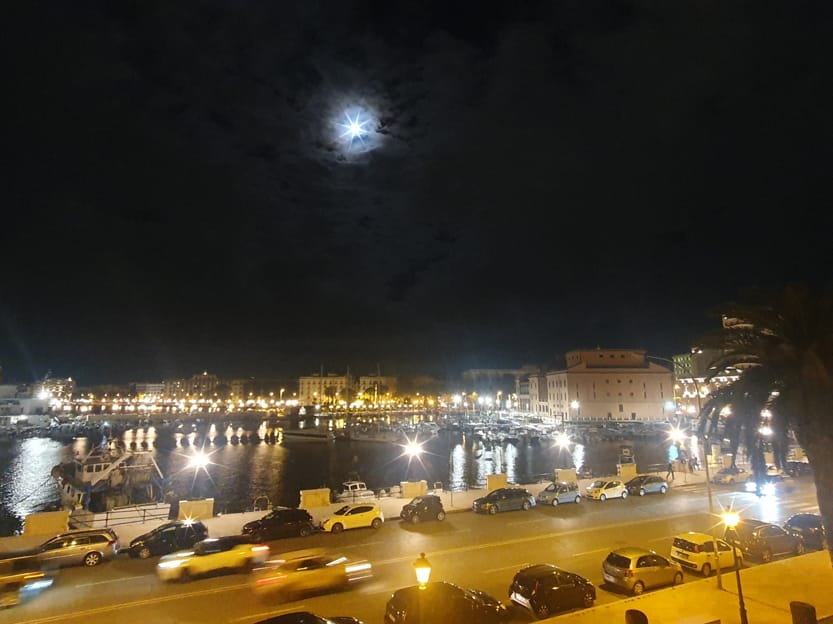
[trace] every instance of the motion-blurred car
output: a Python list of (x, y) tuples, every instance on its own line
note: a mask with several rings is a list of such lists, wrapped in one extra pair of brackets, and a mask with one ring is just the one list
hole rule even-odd
[(347, 504), (340, 508), (330, 517), (323, 520), (320, 525), (321, 529), (328, 532), (339, 533), (346, 529), (370, 527), (377, 529), (381, 527), (384, 521), (384, 515), (380, 508), (374, 503), (358, 503), (356, 504)]
[(728, 467), (720, 470), (712, 477), (712, 482), (716, 484), (731, 485), (745, 481), (749, 477), (750, 473), (744, 469), (736, 467)]
[(717, 569), (718, 561), (714, 554), (714, 546), (716, 541), (719, 555), (719, 565), (721, 570), (734, 568), (736, 554), (738, 566), (743, 567), (743, 553), (735, 547), (735, 553), (732, 552), (732, 546), (725, 541), (704, 533), (688, 532), (674, 537), (670, 555), (671, 560), (679, 564), (685, 569), (698, 572), (707, 577), (711, 575), (712, 571)]
[(577, 482), (552, 482), (545, 489), (538, 493), (536, 500), (537, 504), (557, 506), (562, 503), (580, 503), (581, 496)]
[(41, 562), (35, 554), (4, 554), (0, 555), (0, 607), (7, 607), (19, 604), (23, 595), (51, 586), (54, 580), (53, 573), (48, 574), (43, 571)]
[(478, 590), (463, 588), (448, 582), (430, 582), (422, 590), (418, 585), (396, 590), (387, 602), (384, 620), (385, 624), (457, 624), (469, 623), (488, 624), (499, 624), (508, 618), (508, 609), (496, 599)]
[(805, 513), (799, 513), (793, 515), (785, 522), (783, 526), (786, 531), (802, 539), (805, 547), (817, 550), (822, 550), (826, 548), (826, 536), (821, 516), (817, 514)]
[(787, 461), (784, 470), (789, 476), (796, 477), (805, 476), (814, 474), (809, 462), (803, 461)]
[(606, 500), (610, 498), (620, 498), (625, 499), (628, 495), (628, 491), (626, 486), (621, 480), (609, 480), (599, 479), (587, 486), (586, 491), (587, 498), (604, 502)]
[(509, 589), (509, 596), (511, 601), (531, 611), (538, 619), (544, 619), (561, 610), (578, 607), (591, 607), (596, 599), (596, 589), (589, 580), (577, 574), (563, 570), (551, 564), (535, 564), (520, 569), (515, 575)]
[(747, 558), (754, 558), (764, 562), (770, 562), (774, 556), (787, 554), (796, 555), (803, 554), (805, 550), (804, 542), (801, 538), (788, 532), (780, 526), (753, 519), (742, 519), (734, 530), (727, 528), (724, 538), (730, 543), (735, 543), (741, 550)]
[(196, 543), (192, 549), (180, 551), (162, 556), (157, 566), (157, 576), (164, 581), (186, 581), (193, 577), (223, 570), (247, 571), (267, 560), (270, 550), (268, 545), (260, 543), (253, 543), (249, 536), (226, 536), (218, 538), (209, 538)]
[(665, 494), (668, 489), (668, 483), (664, 478), (654, 475), (638, 475), (631, 479), (625, 484), (629, 494), (641, 496), (654, 493)]
[(244, 524), (241, 533), (245, 535), (251, 535), (254, 540), (262, 541), (294, 536), (306, 537), (316, 530), (312, 517), (306, 510), (287, 507), (277, 507), (261, 518)]
[(347, 616), (335, 616), (325, 617), (319, 616), (307, 611), (295, 611), (297, 612), (287, 613), (257, 621), (253, 624), (363, 624), (363, 622), (353, 617)]
[(99, 565), (102, 561), (111, 560), (118, 554), (120, 545), (118, 536), (113, 529), (109, 528), (73, 531), (60, 534), (50, 539), (39, 547), (38, 552), (39, 558), (46, 568), (52, 568), (73, 565), (83, 565), (87, 567), (93, 567)]
[(745, 483), (745, 490), (748, 492), (755, 492), (761, 495), (773, 495), (776, 490), (776, 486), (784, 481), (784, 475), (781, 473), (775, 473), (771, 474), (767, 473), (758, 478), (753, 474), (748, 477)]
[(403, 506), (399, 517), (404, 521), (409, 521), (412, 523), (418, 523), (423, 520), (436, 520), (440, 521), (444, 520), (446, 515), (440, 497), (435, 495), (416, 496), (408, 503)]
[(372, 577), (372, 567), (369, 561), (363, 560), (351, 560), (340, 554), (328, 554), (322, 549), (310, 549), (308, 550), (285, 553), (279, 558), (268, 561), (262, 566), (254, 570), (251, 584), (256, 595), (263, 597), (273, 596), (287, 600), (308, 594), (336, 591), (347, 588), (350, 584)]
[(514, 510), (521, 510), (526, 511), (535, 506), (536, 502), (535, 499), (529, 491), (524, 488), (510, 487), (496, 489), (490, 492), (485, 496), (478, 498), (473, 501), (472, 508), (474, 512), (488, 513), (493, 515), (500, 512)]
[(130, 545), (127, 551), (130, 557), (144, 559), (158, 555), (162, 555), (192, 547), (195, 543), (208, 537), (208, 530), (201, 521), (173, 521), (164, 524), (150, 531), (131, 540)]
[(634, 595), (640, 595), (647, 589), (667, 585), (676, 585), (683, 582), (683, 573), (680, 564), (669, 560), (653, 551), (637, 547), (626, 547), (611, 552), (604, 561), (602, 567), (604, 581), (609, 584), (626, 590)]

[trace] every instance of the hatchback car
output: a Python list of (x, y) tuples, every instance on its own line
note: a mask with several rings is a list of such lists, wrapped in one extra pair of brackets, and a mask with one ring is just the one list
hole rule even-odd
[(374, 503), (359, 503), (357, 504), (347, 504), (340, 508), (330, 517), (323, 520), (320, 525), (321, 529), (328, 532), (339, 533), (346, 529), (369, 527), (379, 529), (382, 525), (384, 521), (384, 515), (380, 508)]
[(327, 553), (322, 549), (311, 549), (283, 554), (279, 559), (271, 560), (253, 571), (252, 588), (256, 595), (263, 597), (272, 596), (289, 600), (306, 594), (337, 591), (346, 588), (352, 584), (372, 577), (372, 566), (367, 560), (352, 560), (340, 554)]
[(397, 590), (387, 602), (384, 621), (387, 624), (420, 624), (424, 623), (439, 624), (457, 624), (475, 622), (482, 624), (498, 624), (508, 619), (508, 610), (500, 601), (478, 590), (463, 588), (448, 582), (430, 582), (422, 590), (417, 585)]
[(606, 583), (626, 590), (634, 595), (640, 595), (647, 589), (668, 585), (675, 585), (683, 582), (683, 573), (680, 564), (669, 560), (653, 551), (635, 547), (626, 547), (611, 552), (604, 561), (602, 567), (603, 577)]
[(524, 607), (542, 619), (549, 617), (555, 612), (571, 608), (592, 606), (596, 598), (596, 589), (589, 580), (577, 574), (563, 570), (551, 564), (537, 564), (524, 567), (516, 573), (509, 588), (509, 596), (512, 602)]
[(549, 485), (537, 495), (536, 500), (537, 504), (557, 506), (562, 503), (580, 503), (581, 496), (577, 482), (554, 482)]
[(786, 531), (802, 539), (805, 547), (818, 550), (822, 550), (826, 548), (826, 536), (821, 516), (817, 514), (805, 513), (799, 513), (791, 516), (783, 525)]
[(666, 494), (668, 487), (667, 481), (662, 477), (654, 475), (638, 475), (631, 479), (625, 484), (629, 494), (634, 495), (643, 496), (654, 493)]
[(325, 617), (317, 615), (307, 611), (294, 611), (296, 612), (286, 613), (258, 621), (253, 624), (363, 624), (363, 622), (353, 617), (347, 616), (335, 616)]
[(750, 473), (744, 469), (736, 467), (728, 467), (720, 470), (712, 477), (712, 482), (716, 484), (733, 485), (736, 483), (745, 482)]
[(495, 514), (503, 511), (518, 510), (528, 510), (536, 504), (535, 499), (529, 491), (524, 488), (499, 488), (488, 493), (486, 496), (478, 498), (473, 501), (472, 509), (476, 512)]
[(698, 572), (707, 577), (717, 568), (718, 562), (714, 553), (714, 545), (716, 541), (719, 558), (719, 566), (721, 570), (734, 568), (736, 560), (739, 567), (743, 565), (743, 556), (741, 551), (735, 547), (735, 553), (732, 552), (732, 546), (725, 541), (704, 533), (688, 532), (674, 537), (670, 554), (670, 558), (685, 569)]
[(115, 530), (108, 528), (68, 532), (55, 536), (40, 546), (38, 550), (38, 556), (47, 568), (61, 567), (72, 565), (83, 565), (89, 567), (97, 566), (103, 561), (113, 559), (119, 552), (119, 540)]
[(296, 536), (305, 537), (311, 534), (315, 529), (313, 518), (306, 510), (287, 507), (278, 507), (259, 519), (244, 524), (241, 532), (245, 535), (251, 535), (255, 540), (260, 541)]
[(248, 536), (228, 536), (217, 538), (209, 538), (196, 543), (192, 549), (180, 551), (163, 556), (157, 566), (157, 576), (164, 581), (186, 581), (193, 577), (223, 570), (248, 570), (267, 561), (270, 549), (268, 545), (255, 543)]
[(190, 548), (197, 542), (208, 538), (208, 530), (201, 521), (172, 521), (164, 524), (150, 531), (131, 540), (127, 553), (132, 557), (143, 559), (153, 556), (167, 554), (179, 550)]
[(801, 538), (788, 532), (779, 526), (754, 519), (742, 519), (734, 530), (728, 528), (724, 537), (730, 543), (735, 543), (748, 558), (756, 558), (763, 562), (770, 562), (774, 556), (788, 554), (798, 555), (805, 553), (805, 546)]
[(423, 520), (436, 520), (441, 521), (445, 519), (445, 511), (440, 497), (435, 495), (417, 496), (403, 507), (399, 517), (403, 520), (418, 523)]
[(626, 499), (628, 495), (628, 491), (626, 486), (621, 480), (597, 480), (590, 484), (586, 489), (586, 496), (591, 499), (598, 500), (603, 502), (610, 498), (619, 498)]

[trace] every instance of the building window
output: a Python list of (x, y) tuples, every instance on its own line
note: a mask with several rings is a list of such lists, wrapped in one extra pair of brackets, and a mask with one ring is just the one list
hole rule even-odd
[(619, 404), (619, 412), (622, 413), (624, 412), (624, 408), (623, 404)]

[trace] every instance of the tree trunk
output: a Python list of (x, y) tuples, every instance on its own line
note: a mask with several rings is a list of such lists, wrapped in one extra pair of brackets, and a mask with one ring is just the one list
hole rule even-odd
[(802, 446), (806, 453), (813, 471), (813, 475), (817, 493), (818, 504), (827, 539), (827, 547), (832, 566), (833, 564), (833, 498), (830, 494), (833, 490), (833, 435), (825, 434), (812, 436), (809, 440), (802, 441)]

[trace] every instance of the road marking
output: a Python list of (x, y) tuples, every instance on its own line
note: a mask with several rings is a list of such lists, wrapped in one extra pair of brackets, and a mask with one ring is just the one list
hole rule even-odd
[(528, 520), (523, 521), (519, 521), (506, 523), (506, 526), (510, 527), (513, 526), (519, 526), (538, 523), (547, 521), (549, 518), (542, 518), (538, 519)]
[(357, 548), (363, 548), (370, 545), (382, 544), (384, 541), (378, 540), (376, 541), (366, 542), (358, 544), (349, 545), (341, 547), (342, 550)]
[(128, 577), (124, 577), (100, 581), (79, 584), (75, 587), (87, 587), (101, 585), (109, 583), (120, 582), (128, 582), (134, 580), (150, 578), (155, 578), (155, 575), (149, 574), (145, 575)]
[(526, 562), (516, 564), (502, 567), (484, 570), (480, 572), (488, 574), (496, 572), (502, 572), (508, 569), (513, 569), (517, 570), (530, 564)]
[(594, 554), (601, 552), (610, 552), (611, 548), (601, 548), (603, 549), (598, 549), (576, 553), (573, 554), (572, 557), (578, 557), (587, 555)]

